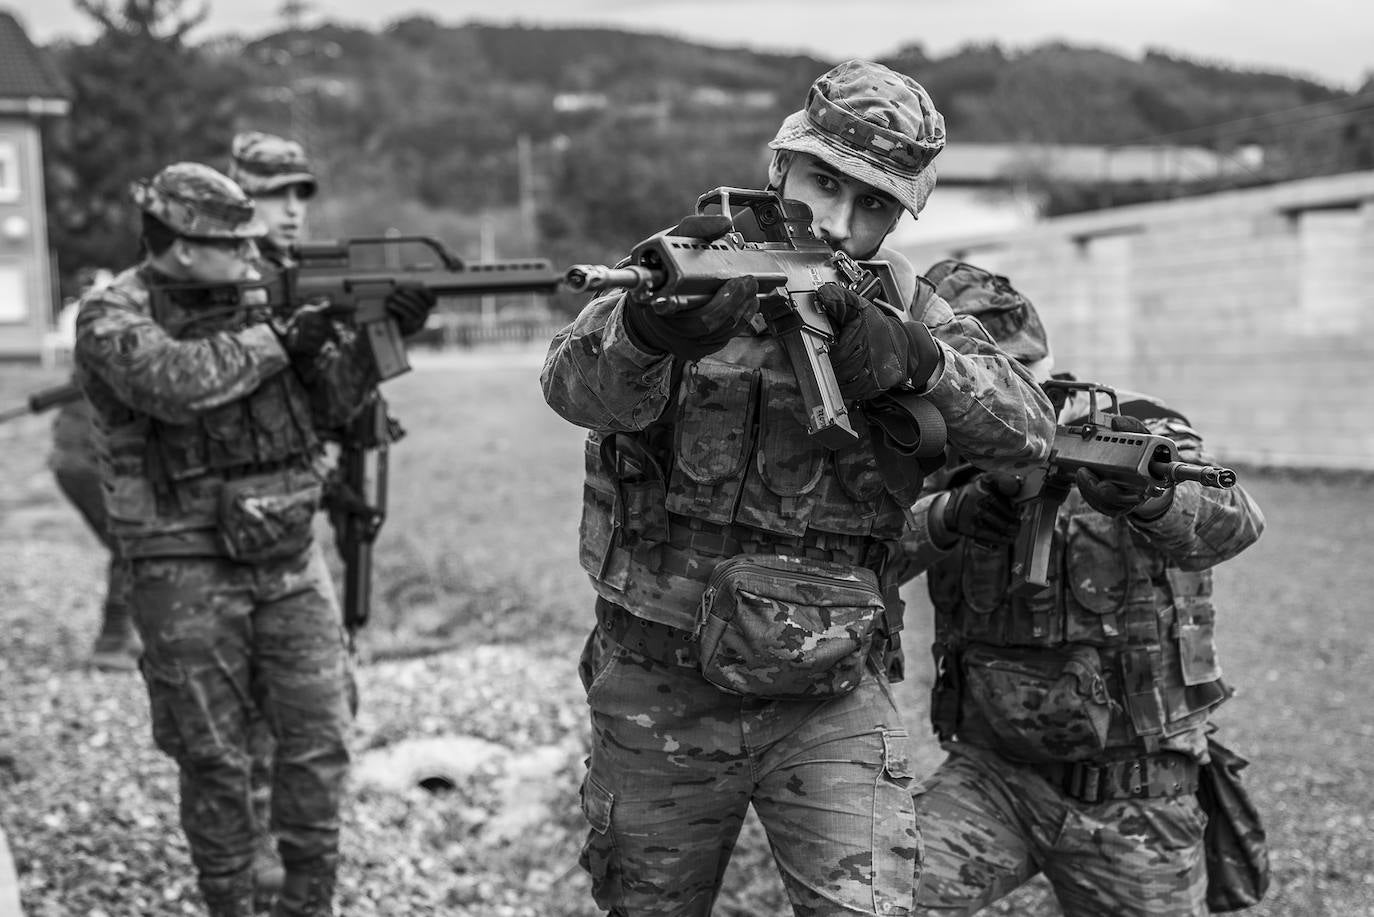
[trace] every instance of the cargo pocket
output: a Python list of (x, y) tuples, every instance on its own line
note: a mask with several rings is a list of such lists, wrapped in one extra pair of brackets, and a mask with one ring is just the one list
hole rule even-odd
[(912, 739), (906, 729), (883, 730), (883, 766), (875, 788), (873, 821), (873, 901), (875, 913), (887, 917), (906, 917), (913, 906), (916, 882), (924, 857), (923, 847), (917, 824), (912, 788), (914, 780), (914, 751)]
[(138, 662), (149, 695), (152, 736), (157, 748), (174, 759), (181, 760), (187, 756), (188, 744), (178, 712), (186, 688), (186, 678), (183, 668), (174, 661), (163, 663), (155, 662), (145, 653)]
[(589, 825), (589, 830), (580, 855), (579, 863), (591, 877), (593, 897), (599, 907), (610, 909), (620, 906), (623, 901), (622, 875), (612, 827), (612, 813), (615, 796), (600, 784), (589, 770), (581, 786), (580, 794), (582, 811)]

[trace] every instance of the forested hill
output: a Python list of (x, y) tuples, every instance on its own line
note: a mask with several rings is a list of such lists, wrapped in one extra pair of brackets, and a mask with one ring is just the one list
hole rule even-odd
[[(538, 246), (553, 255), (607, 256), (664, 224), (665, 216), (688, 208), (702, 190), (719, 185), (757, 185), (763, 180), (764, 146), (783, 116), (799, 107), (810, 81), (837, 61), (604, 29), (558, 29), (472, 24), (449, 26), (413, 17), (376, 32), (330, 25), (196, 44), (193, 29), (167, 28), (168, 0), (133, 0), (125, 5), (139, 15), (107, 21), (105, 35), (90, 44), (52, 49), (77, 91), (71, 117), (51, 130), (54, 239), (65, 267), (111, 260), (128, 222), (120, 199), (128, 179), (179, 157), (221, 163), (234, 130), (252, 127), (291, 134), (306, 142), (320, 165), (330, 200), (316, 209), (350, 228), (368, 220), (393, 225), (439, 220), (438, 230), (465, 236), (457, 215), (516, 209), (522, 191), (534, 207)], [(1138, 60), (1095, 49), (1053, 45), (1021, 50), (976, 45), (937, 59), (912, 44), (881, 60), (923, 82), (944, 114), (952, 141), (1179, 142), (1228, 148), (1253, 142), (1289, 147), (1288, 161), (1313, 174), (1357, 168), (1374, 145), (1374, 121), (1350, 93), (1292, 76), (1237, 70), (1153, 52)], [(529, 236), (529, 207), (519, 230)]]

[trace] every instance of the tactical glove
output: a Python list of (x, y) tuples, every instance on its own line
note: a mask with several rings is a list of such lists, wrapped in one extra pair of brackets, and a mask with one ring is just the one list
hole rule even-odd
[(847, 402), (862, 401), (908, 381), (919, 391), (937, 371), (944, 357), (925, 324), (903, 320), (836, 282), (822, 284), (816, 293), (820, 309), (831, 318), (837, 330), (837, 337), (830, 351), (832, 366), (842, 394)]
[[(656, 298), (645, 304), (628, 300), (624, 306), (624, 323), (631, 341), (642, 350), (652, 353), (670, 353), (683, 360), (697, 360), (718, 350), (739, 333), (751, 322), (758, 310), (758, 283), (752, 275), (728, 279), (706, 303), (696, 304), (669, 297)], [(728, 218), (716, 215), (694, 215), (684, 219), (666, 234), (713, 241), (728, 231), (731, 224)]]
[[(1116, 481), (1103, 478), (1084, 467), (1076, 472), (1075, 482), (1085, 503), (1098, 512), (1113, 518), (1131, 514), (1142, 520), (1155, 519), (1164, 513), (1172, 503), (1174, 488), (1172, 483), (1164, 482)], [(1149, 434), (1149, 430), (1143, 422), (1133, 417), (1113, 415), (1111, 426), (1113, 431)]]
[(949, 499), (945, 502), (941, 521), (946, 531), (959, 534), (985, 544), (1012, 544), (1020, 526), (1020, 516), (1011, 499), (1020, 488), (1020, 482), (1012, 475), (983, 473), (949, 492)]
[(311, 361), (335, 336), (333, 323), (326, 313), (328, 303), (315, 303), (305, 305), (297, 309), (284, 324), (272, 324), (283, 348), (293, 360)]
[(437, 303), (437, 296), (428, 288), (419, 284), (402, 282), (388, 295), (384, 305), (385, 311), (397, 324), (401, 335), (406, 338), (416, 333), (423, 328), (430, 313)]

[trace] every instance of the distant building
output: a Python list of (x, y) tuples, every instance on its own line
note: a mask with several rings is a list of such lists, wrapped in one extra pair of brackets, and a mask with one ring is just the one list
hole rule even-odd
[(40, 354), (45, 333), (52, 327), (55, 312), (53, 272), (48, 251), (40, 119), (67, 115), (71, 93), (64, 79), (29, 39), (13, 15), (0, 10), (0, 358), (33, 358)]
[(1238, 179), (1256, 173), (1263, 156), (1262, 149), (1253, 145), (1233, 156), (1202, 148), (1159, 145), (1104, 146), (1081, 144), (951, 142), (935, 160), (938, 186), (918, 225), (905, 220), (896, 238), (903, 243), (918, 244), (951, 235), (1006, 231), (1032, 224), (1044, 214), (1045, 200), (1040, 188), (1045, 181), (1102, 188), (1141, 186), (1174, 187), (1183, 195), (1200, 186), (1214, 186), (1218, 181)]

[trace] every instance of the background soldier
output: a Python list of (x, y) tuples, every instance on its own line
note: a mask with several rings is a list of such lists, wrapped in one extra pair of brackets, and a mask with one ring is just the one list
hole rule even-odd
[[(590, 430), (580, 559), (595, 583), (598, 625), (587, 641), (581, 669), (592, 717), (593, 743), (581, 801), (591, 827), (583, 854), (597, 903), (615, 915), (708, 915), (743, 820), (752, 802), (765, 827), (795, 911), (809, 915), (905, 913), (912, 904), (920, 847), (910, 796), (910, 740), (881, 664), (886, 645), (859, 659), (855, 679), (840, 684), (834, 669), (816, 673), (801, 698), (780, 699), (770, 691), (778, 671), (772, 662), (744, 657), (731, 667), (734, 694), (708, 679), (693, 634), (708, 579), (717, 571), (760, 568), (766, 587), (840, 605), (858, 582), (877, 591), (887, 542), (901, 535), (907, 507), (918, 497), (919, 474), (909, 489), (882, 478), (868, 433), (854, 445), (831, 452), (810, 439), (797, 380), (778, 339), (753, 331), (758, 283), (742, 276), (726, 282), (710, 300), (655, 309), (615, 293), (593, 301), (553, 340), (541, 379), (547, 401), (563, 417)], [(914, 273), (901, 257), (880, 247), (904, 210), (919, 214), (936, 181), (930, 162), (944, 145), (943, 120), (920, 84), (877, 64), (850, 60), (814, 82), (805, 109), (787, 118), (773, 141), (772, 185), (811, 206), (816, 234), (852, 257), (891, 259), (913, 289)], [(959, 320), (933, 295), (903, 320), (835, 283), (816, 293), (840, 330), (830, 355), (846, 402), (852, 406), (901, 385), (912, 385), (948, 420), (950, 440), (992, 467), (1014, 469), (1046, 455), (1052, 420), (1042, 392), (971, 321)], [(710, 221), (692, 217), (675, 230), (711, 236)], [(713, 585), (739, 584), (732, 571)]]
[(145, 649), (141, 667), (149, 691), (155, 740), (181, 769), (182, 821), (205, 901), (214, 917), (252, 914), (254, 822), (249, 796), (248, 723), (260, 709), (277, 741), (272, 783), (272, 824), (286, 872), (274, 915), (330, 915), (338, 856), (338, 811), (347, 765), (344, 637), (334, 592), (312, 531), (321, 488), (314, 462), (320, 450), (310, 390), (327, 387), (334, 399), (359, 403), (375, 385), (375, 371), (333, 340), (333, 325), (319, 309), (299, 309), (287, 320), (271, 319), (252, 308), (208, 308), (196, 291), (162, 289), (178, 283), (222, 284), (254, 277), (255, 239), (265, 231), (251, 200), (227, 177), (202, 164), (178, 162), (131, 189), (142, 214), (146, 259), (82, 301), (76, 344), (77, 377), (96, 414), (111, 531), (130, 564), (130, 597)]
[[(915, 913), (933, 915), (973, 914), (1043, 871), (1066, 915), (1205, 915), (1204, 819), (1195, 796), (1198, 762), (1206, 760), (1209, 713), (1229, 696), (1217, 663), (1210, 568), (1255, 543), (1264, 526), (1261, 512), (1242, 488), (1216, 489), (1189, 482), (1159, 491), (1117, 485), (1082, 470), (1056, 521), (1047, 590), (1026, 598), (1009, 595), (1011, 550), (1020, 520), (1009, 496), (1017, 482), (964, 467), (952, 482), (947, 474), (912, 510), (917, 525), (905, 539), (911, 575), (924, 568), (935, 615), (936, 676), (930, 716), (949, 756), (914, 795), (927, 853)], [(941, 262), (928, 275), (957, 309), (979, 317), (1003, 348), (1047, 377), (1051, 358), (1043, 326), (1030, 303), (1009, 287), (963, 301), (951, 287), (953, 262)], [(1121, 429), (1173, 438), (1184, 462), (1208, 463), (1199, 435), (1181, 414), (1148, 397), (1121, 392)], [(1086, 398), (1074, 397), (1059, 409), (1062, 422), (1082, 421), (1088, 411)]]

